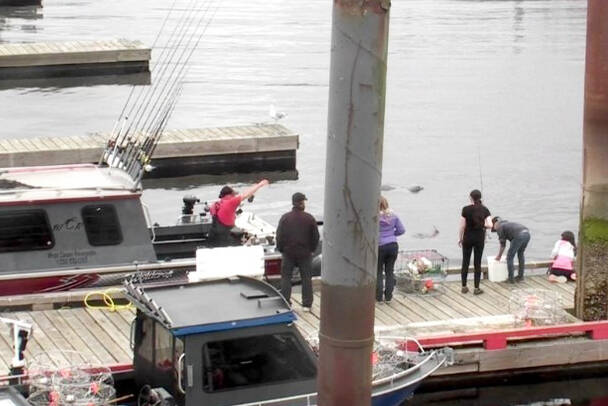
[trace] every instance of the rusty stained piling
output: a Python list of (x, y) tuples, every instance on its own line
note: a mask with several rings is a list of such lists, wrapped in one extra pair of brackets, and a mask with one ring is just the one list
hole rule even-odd
[(608, 0), (588, 0), (585, 76), (583, 140), (583, 187), (579, 237), (577, 293), (575, 299), (575, 308), (576, 316), (586, 321), (608, 319)]
[(371, 354), (373, 346), (373, 332), (378, 239), (378, 211), (381, 177), (388, 29), (390, 1), (382, 0), (334, 0), (333, 11), (327, 148), (324, 210), (325, 216), (323, 244), (322, 299), (321, 307), (319, 371), (318, 378), (319, 406), (369, 405), (371, 401)]

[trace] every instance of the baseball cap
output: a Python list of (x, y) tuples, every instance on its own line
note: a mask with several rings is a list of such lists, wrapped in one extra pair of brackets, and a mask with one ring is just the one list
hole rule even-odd
[(308, 199), (306, 197), (303, 193), (297, 192), (292, 195), (292, 203), (295, 204)]

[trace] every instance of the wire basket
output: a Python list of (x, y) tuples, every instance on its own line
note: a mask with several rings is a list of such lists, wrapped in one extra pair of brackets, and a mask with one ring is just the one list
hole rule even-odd
[(566, 315), (563, 309), (561, 296), (558, 292), (542, 289), (518, 289), (512, 291), (509, 301), (509, 312), (514, 315), (516, 324), (522, 324), (528, 326), (534, 326), (555, 325), (566, 321)]
[(447, 276), (447, 271), (449, 264), (448, 258), (442, 255), (435, 250), (416, 250), (412, 251), (400, 251), (395, 266), (395, 272), (396, 286), (399, 291), (410, 294), (419, 294), (430, 295), (443, 293), (444, 289), (443, 284)]

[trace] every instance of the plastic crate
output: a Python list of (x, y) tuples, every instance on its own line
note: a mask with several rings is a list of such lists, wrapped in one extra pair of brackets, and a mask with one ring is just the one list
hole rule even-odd
[(395, 272), (396, 286), (399, 291), (409, 294), (420, 294), (429, 295), (444, 293), (443, 284), (447, 276), (447, 271), (449, 264), (448, 258), (442, 255), (435, 250), (414, 250), (412, 251), (400, 251), (395, 266)]

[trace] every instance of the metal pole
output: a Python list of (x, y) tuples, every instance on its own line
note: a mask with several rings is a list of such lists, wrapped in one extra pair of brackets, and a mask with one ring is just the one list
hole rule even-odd
[(583, 137), (583, 186), (579, 238), (577, 291), (575, 301), (576, 316), (586, 321), (608, 319), (608, 0), (588, 0), (585, 78)]
[(318, 386), (320, 406), (347, 406), (371, 405), (371, 356), (373, 345), (373, 332), (378, 240), (378, 209), (381, 179), (388, 31), (390, 0), (334, 0), (333, 9), (328, 127), (325, 186), (322, 289)]

